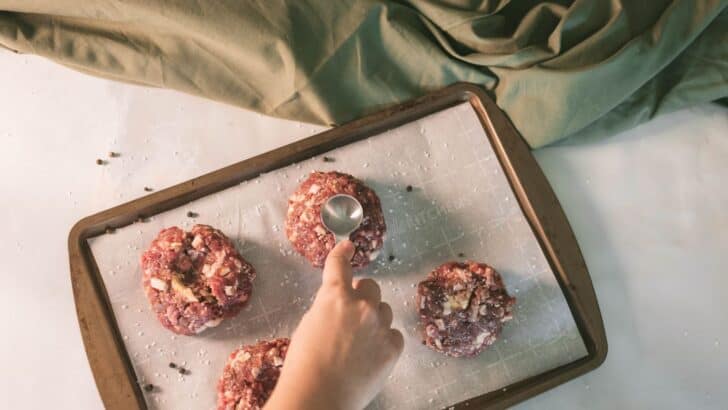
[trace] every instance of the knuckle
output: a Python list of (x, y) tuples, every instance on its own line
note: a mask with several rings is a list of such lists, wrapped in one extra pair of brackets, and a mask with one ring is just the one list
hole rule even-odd
[(356, 303), (358, 303), (358, 307), (362, 317), (367, 318), (376, 317), (376, 313), (375, 308), (371, 302), (367, 300), (360, 300)]

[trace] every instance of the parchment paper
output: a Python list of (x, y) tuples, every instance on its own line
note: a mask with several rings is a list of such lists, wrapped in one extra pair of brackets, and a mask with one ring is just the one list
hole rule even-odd
[[(578, 359), (587, 353), (566, 301), (517, 202), (474, 111), (467, 102), (387, 132), (327, 153), (335, 162), (323, 162), (321, 156), (276, 171), (125, 228), (89, 241), (108, 292), (116, 318), (140, 383), (153, 383), (157, 389), (145, 394), (150, 408), (171, 409), (214, 409), (217, 381), (229, 353), (240, 345), (267, 338), (290, 336), (320, 284), (320, 271), (313, 268), (291, 248), (282, 229), (289, 195), (312, 170), (340, 170), (364, 180), (381, 198), (388, 228), (388, 238), (378, 260), (357, 274), (374, 278), (381, 286), (383, 299), (391, 304), (394, 314), (394, 326), (404, 331), (406, 348), (388, 383), (369, 408), (432, 408), (445, 407)], [(189, 228), (196, 222), (216, 226), (237, 242), (242, 254), (258, 271), (249, 305), (236, 317), (197, 336), (175, 336), (157, 322), (142, 291), (139, 255), (162, 228), (173, 225)], [(421, 345), (414, 302), (415, 284), (437, 265), (449, 260), (466, 258), (489, 263), (503, 275), (507, 288), (517, 299), (513, 320), (506, 325), (500, 340), (476, 358), (461, 359), (447, 358)], [(167, 366), (171, 361), (191, 371), (184, 376)], [(199, 214), (195, 219), (186, 216), (188, 210)]]

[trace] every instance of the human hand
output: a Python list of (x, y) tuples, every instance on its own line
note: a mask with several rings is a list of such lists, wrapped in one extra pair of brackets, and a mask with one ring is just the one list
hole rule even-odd
[(353, 281), (350, 260), (355, 250), (350, 240), (341, 241), (329, 254), (323, 270), (322, 284), (310, 309), (304, 316), (292, 337), (280, 378), (265, 409), (360, 409), (365, 407), (380, 391), (403, 349), (404, 339), (399, 331), (391, 328), (392, 311), (389, 305), (381, 301), (381, 293), (378, 285), (371, 278)]

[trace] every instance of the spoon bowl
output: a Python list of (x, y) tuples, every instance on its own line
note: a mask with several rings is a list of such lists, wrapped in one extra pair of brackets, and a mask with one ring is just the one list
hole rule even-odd
[(363, 219), (363, 208), (359, 201), (352, 196), (345, 194), (338, 194), (328, 198), (321, 209), (321, 220), (325, 228), (334, 234), (337, 243), (344, 239), (348, 239), (350, 234), (360, 226)]

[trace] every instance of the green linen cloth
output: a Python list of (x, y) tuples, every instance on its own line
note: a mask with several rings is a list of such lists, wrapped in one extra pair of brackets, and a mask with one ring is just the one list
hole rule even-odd
[(458, 81), (474, 82), (488, 89), (532, 147), (542, 146), (576, 133), (599, 137), (632, 126), (663, 112), (728, 96), (728, 13), (726, 0), (453, 0), (426, 1), (304, 0), (206, 0), (0, 0), (0, 45), (16, 52), (38, 54), (80, 71), (107, 78), (183, 91), (280, 117), (322, 124), (339, 124)]

